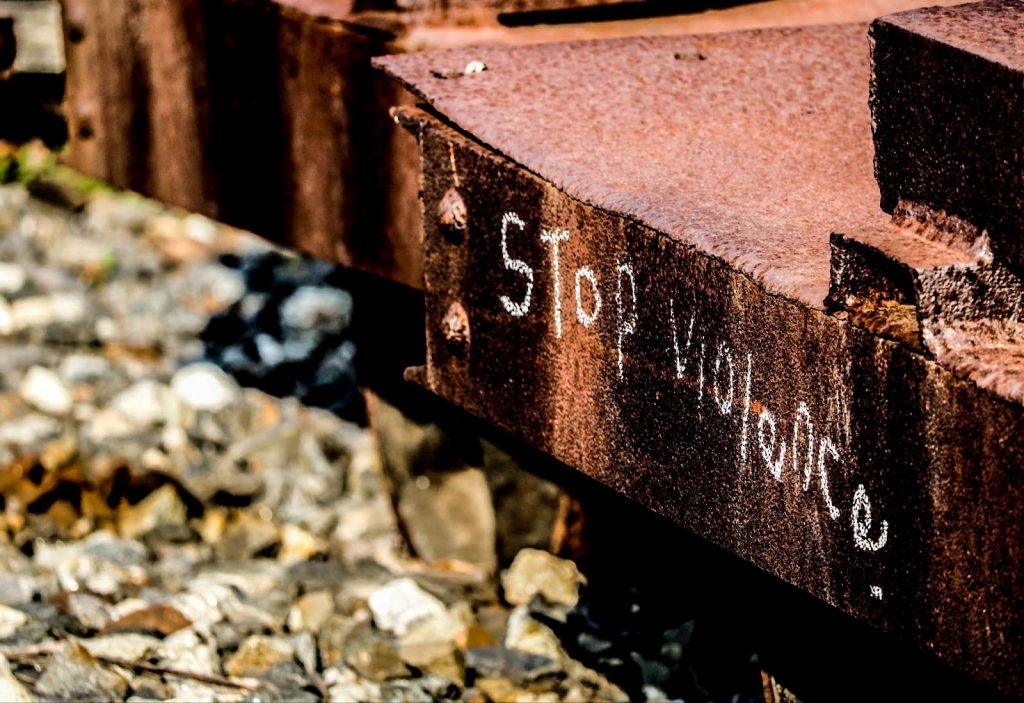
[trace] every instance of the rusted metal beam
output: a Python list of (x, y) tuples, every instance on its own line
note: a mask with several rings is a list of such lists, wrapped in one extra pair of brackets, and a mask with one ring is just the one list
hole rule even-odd
[[(508, 27), (496, 21), (497, 13), (587, 5), (601, 0), (490, 0), (371, 2), (340, 0), (62, 0), (69, 67), (67, 109), (71, 137), (66, 162), (87, 174), (294, 245), (323, 258), (335, 260), (414, 287), (421, 286), (422, 270), (417, 179), (419, 170), (415, 145), (387, 116), (388, 108), (410, 97), (369, 68), (371, 56), (486, 43), (525, 44), (562, 39), (705, 31), (862, 19), (914, 4), (916, 0), (783, 0), (721, 10), (636, 20)], [(679, 12), (702, 6), (678, 3)]]
[(657, 38), (505, 49), (489, 48), (386, 58), (379, 62), (436, 112), (405, 108), (396, 114), (418, 138), (423, 154), (428, 358), (420, 379), (430, 390), (853, 616), (932, 652), (955, 668), (1015, 696), (1024, 688), (1024, 588), (1019, 556), (1024, 545), (1024, 410), (1012, 353), (993, 355), (992, 340), (1009, 345), (1022, 291), (1019, 280), (994, 257), (972, 223), (906, 208), (885, 216), (873, 177), (866, 25), (681, 38)]

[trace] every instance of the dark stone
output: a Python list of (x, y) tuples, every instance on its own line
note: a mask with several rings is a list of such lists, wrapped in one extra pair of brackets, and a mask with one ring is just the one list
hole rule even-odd
[(104, 700), (123, 700), (129, 685), (121, 676), (102, 667), (99, 662), (78, 645), (70, 644), (58, 651), (51, 659), (36, 686), (36, 691), (45, 699), (63, 701)]
[(465, 660), (467, 685), (471, 685), (475, 680), (483, 678), (495, 678), (508, 679), (516, 683), (523, 683), (544, 677), (561, 675), (563, 671), (561, 664), (550, 658), (544, 656), (496, 646), (475, 648), (466, 651)]

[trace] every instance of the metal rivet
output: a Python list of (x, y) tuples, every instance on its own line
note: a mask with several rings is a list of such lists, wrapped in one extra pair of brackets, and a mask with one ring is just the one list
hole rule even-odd
[(468, 213), (465, 203), (461, 196), (456, 189), (452, 188), (445, 192), (438, 206), (438, 218), (444, 232), (452, 239), (461, 240), (462, 232), (466, 229)]
[(450, 347), (455, 351), (464, 351), (470, 344), (470, 330), (468, 316), (463, 306), (457, 300), (449, 306), (443, 321), (443, 333)]

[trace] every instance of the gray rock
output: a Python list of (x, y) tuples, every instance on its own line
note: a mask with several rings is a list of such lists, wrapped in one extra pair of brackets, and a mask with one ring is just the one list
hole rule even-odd
[(109, 657), (134, 662), (144, 661), (157, 651), (161, 644), (160, 640), (152, 636), (129, 632), (105, 635), (100, 637), (80, 640), (80, 645), (95, 657)]
[(381, 695), (385, 700), (397, 703), (433, 703), (435, 699), (415, 681), (394, 681), (381, 684)]
[(567, 658), (558, 638), (550, 628), (532, 617), (527, 606), (519, 606), (513, 610), (508, 622), (505, 645), (508, 648), (545, 656), (557, 661), (562, 661)]
[(509, 564), (520, 551), (528, 547), (545, 549), (550, 545), (558, 517), (561, 489), (554, 483), (527, 471), (512, 457), (488, 441), (481, 440), (483, 451), (483, 467), (493, 498), (497, 524), (498, 543), (500, 548), (499, 563)]
[(51, 572), (42, 571), (37, 573), (0, 573), (0, 604), (9, 605), (19, 605), (33, 601), (36, 597), (47, 598), (59, 592), (60, 586), (56, 576)]
[(222, 652), (232, 652), (238, 649), (242, 642), (251, 635), (261, 633), (264, 629), (262, 624), (253, 622), (237, 622), (221, 621), (211, 625), (211, 634), (218, 650)]
[(215, 545), (215, 550), (221, 559), (227, 561), (244, 559), (249, 558), (279, 543), (279, 532), (275, 524), (271, 521), (262, 519), (251, 511), (246, 511), (238, 514), (236, 521), (230, 524), (225, 531), (219, 543)]
[(110, 611), (106, 602), (96, 596), (82, 592), (69, 593), (67, 600), (67, 611), (77, 618), (86, 626), (96, 630), (102, 630), (111, 620)]
[(89, 420), (88, 424), (83, 428), (83, 434), (96, 444), (101, 444), (113, 440), (137, 435), (144, 426), (137, 423), (130, 417), (113, 409), (105, 408), (95, 413)]
[(187, 520), (187, 509), (174, 486), (168, 483), (156, 490), (137, 504), (120, 510), (118, 517), (118, 526), (122, 535), (128, 538), (137, 538), (160, 526), (184, 526)]
[(544, 677), (560, 675), (563, 671), (562, 665), (550, 657), (503, 647), (483, 647), (466, 650), (465, 661), (467, 675), (475, 679), (485, 678), (498, 679), (507, 679), (521, 685)]
[(35, 699), (19, 680), (13, 676), (9, 663), (5, 656), (0, 653), (0, 701), (7, 703), (34, 703)]
[(132, 695), (138, 701), (148, 700), (157, 701), (162, 701), (171, 698), (172, 694), (169, 688), (162, 680), (159, 675), (149, 673), (145, 673), (135, 677), (130, 684)]
[(496, 539), (496, 521), (487, 479), (479, 469), (469, 468), (457, 471), (423, 474), (402, 486), (398, 505), (399, 513), (417, 555), (426, 561), (455, 560), (467, 562), (489, 570), (494, 569), (497, 562), (495, 547)]
[(175, 668), (196, 673), (211, 675), (220, 673), (219, 661), (214, 648), (207, 644), (192, 628), (177, 631), (163, 640), (155, 655), (160, 665), (170, 668)]
[(224, 670), (229, 675), (237, 677), (254, 677), (259, 676), (276, 665), (294, 661), (295, 655), (295, 649), (286, 639), (255, 635), (246, 639), (235, 653), (226, 659), (224, 663)]
[(331, 667), (344, 661), (346, 643), (356, 630), (365, 624), (365, 620), (336, 614), (328, 617), (320, 629), (318, 639), (321, 660), (325, 667)]
[(334, 612), (335, 604), (333, 591), (321, 590), (305, 594), (296, 601), (288, 615), (288, 627), (293, 632), (305, 631), (318, 632), (330, 615)]
[(208, 301), (211, 307), (225, 308), (240, 300), (246, 291), (244, 282), (238, 274), (218, 264), (192, 266), (188, 272), (188, 281), (189, 287), (197, 296), (201, 296)]
[(23, 400), (42, 412), (52, 415), (66, 415), (73, 408), (73, 400), (69, 389), (54, 371), (40, 366), (34, 366), (28, 371), (19, 387), (19, 393)]
[(2, 296), (0, 296), (0, 336), (6, 336), (15, 333), (12, 308)]
[(270, 335), (266, 334), (260, 334), (255, 337), (255, 341), (257, 352), (262, 363), (268, 366), (276, 366), (285, 361), (286, 357), (284, 346)]
[(460, 684), (464, 681), (464, 671), (461, 654), (452, 641), (434, 640), (402, 644), (399, 650), (399, 655), (404, 662), (421, 670)]
[(289, 691), (301, 691), (312, 685), (301, 665), (291, 660), (277, 663), (262, 673), (261, 677), (282, 692)]
[(578, 601), (580, 585), (586, 581), (573, 562), (559, 558), (545, 551), (534, 549), (525, 549), (519, 552), (510, 567), (502, 576), (502, 584), (506, 601), (515, 605), (526, 605), (538, 594), (550, 603), (574, 607)]
[(66, 383), (73, 384), (98, 380), (109, 375), (112, 371), (111, 364), (104, 358), (96, 355), (75, 353), (67, 356), (61, 361), (58, 372), (61, 377)]
[(333, 288), (304, 286), (297, 289), (280, 307), (281, 322), (285, 327), (300, 331), (340, 332), (350, 324), (352, 309), (352, 297), (347, 292)]
[(476, 685), (488, 700), (498, 703), (558, 703), (560, 698), (556, 691), (541, 691), (520, 687), (506, 679), (481, 679)]
[(55, 324), (73, 325), (82, 322), (86, 316), (86, 302), (84, 296), (74, 293), (57, 293), (49, 295), (18, 299), (10, 306), (11, 324), (14, 332), (33, 328), (42, 328)]
[(40, 643), (55, 638), (62, 639), (72, 636), (79, 637), (92, 635), (92, 632), (73, 616), (43, 603), (32, 602), (24, 604), (20, 607), (29, 618), (18, 630), (16, 636), (16, 641), (22, 644)]
[(23, 625), (27, 622), (28, 617), (23, 611), (0, 604), (0, 639), (5, 639), (10, 637)]
[(317, 643), (314, 635), (309, 632), (301, 632), (288, 638), (289, 643), (292, 645), (295, 651), (295, 657), (302, 666), (305, 673), (309, 676), (315, 676), (317, 671), (318, 657)]
[(119, 538), (107, 532), (100, 531), (90, 535), (79, 544), (84, 554), (96, 559), (113, 565), (125, 567), (143, 565), (148, 561), (149, 553), (145, 546), (133, 540)]
[(61, 648), (51, 659), (36, 685), (37, 692), (46, 699), (73, 701), (90, 700), (123, 700), (128, 690), (128, 683), (122, 676), (105, 668), (81, 646), (71, 643)]
[(326, 553), (327, 545), (325, 541), (308, 531), (294, 524), (285, 524), (281, 530), (281, 548), (277, 559), (287, 565), (291, 565), (306, 561), (320, 554)]
[(377, 628), (393, 632), (400, 637), (405, 635), (418, 624), (436, 617), (443, 617), (447, 615), (447, 609), (439, 599), (423, 589), (411, 578), (396, 579), (374, 591), (369, 597), (369, 604)]
[(379, 633), (372, 630), (367, 623), (361, 623), (354, 630), (346, 642), (344, 652), (344, 661), (362, 677), (377, 682), (409, 676), (411, 672), (402, 661), (393, 643), (388, 640)]
[(110, 401), (109, 408), (118, 412), (128, 419), (137, 427), (149, 427), (164, 421), (167, 416), (168, 401), (170, 393), (165, 385), (150, 379), (145, 379), (134, 384), (117, 395)]
[(23, 268), (15, 264), (7, 263), (0, 263), (0, 295), (9, 295), (17, 293), (22, 290), (26, 283), (27, 277)]
[(61, 434), (62, 424), (57, 420), (48, 416), (34, 413), (0, 424), (0, 444), (5, 444), (25, 447), (37, 444)]
[[(309, 683), (304, 686), (284, 685), (269, 681), (263, 686), (241, 699), (239, 703), (316, 703), (322, 700), (322, 696), (316, 692)], [(281, 665), (271, 672), (275, 678), (280, 679), (285, 671), (293, 672), (292, 668)]]
[(356, 672), (344, 666), (331, 666), (324, 672), (324, 680), (328, 688), (328, 699), (332, 701), (382, 701), (381, 686), (376, 683), (360, 679)]

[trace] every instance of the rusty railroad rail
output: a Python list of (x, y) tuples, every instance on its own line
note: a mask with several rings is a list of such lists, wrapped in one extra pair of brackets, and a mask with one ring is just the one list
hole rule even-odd
[[(495, 21), (498, 11), (553, 9), (561, 1), (370, 4), (304, 0), (184, 0), (155, 4), (65, 0), (71, 164), (88, 173), (423, 291), (426, 307), (426, 364), (409, 376), (446, 400), (860, 620), (1013, 697), (1024, 691), (1024, 531), (1021, 237), (1024, 214), (1021, 134), (1024, 3), (1007, 1), (890, 15), (872, 23), (782, 29), (783, 25), (869, 20), (904, 3), (776, 3), (650, 20), (513, 27)], [(378, 54), (407, 54), (379, 61), (403, 88), (368, 67)], [(776, 29), (682, 36), (762, 26)], [(540, 43), (556, 39), (602, 39), (577, 43)], [(385, 113), (397, 104), (397, 127)]]

